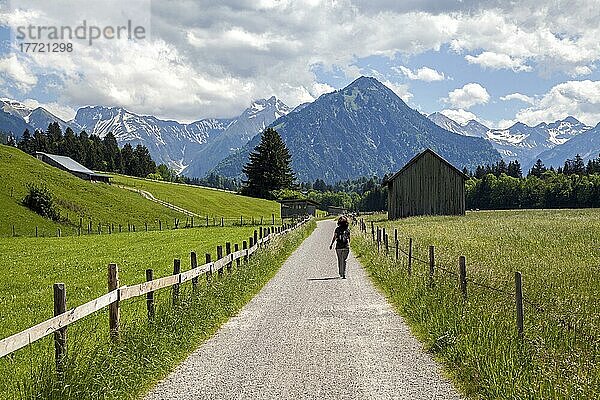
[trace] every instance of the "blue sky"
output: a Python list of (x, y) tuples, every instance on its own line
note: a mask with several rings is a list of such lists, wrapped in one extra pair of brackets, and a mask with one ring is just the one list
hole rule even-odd
[[(473, 117), (491, 127), (507, 126), (518, 120), (531, 125), (572, 115), (590, 125), (600, 122), (600, 73), (596, 67), (600, 56), (600, 10), (596, 0), (555, 0), (550, 2), (487, 0), (438, 1), (430, 0), (385, 1), (349, 0), (224, 0), (219, 2), (183, 0), (166, 1), (146, 0), (87, 2), (64, 0), (45, 2), (30, 0), (0, 1), (0, 95), (44, 107), (68, 120), (78, 107), (91, 104), (124, 107), (134, 112), (185, 121), (209, 117), (226, 117), (238, 114), (254, 99), (275, 95), (291, 106), (313, 100), (322, 94), (345, 86), (360, 75), (374, 76), (386, 84), (411, 106), (424, 113), (440, 111), (461, 122)], [(83, 20), (103, 28), (119, 26), (130, 20), (148, 33), (143, 39), (98, 39), (90, 46), (83, 40), (73, 39), (74, 52), (53, 54), (25, 53), (19, 50), (19, 41), (9, 36), (20, 26), (78, 26)]]

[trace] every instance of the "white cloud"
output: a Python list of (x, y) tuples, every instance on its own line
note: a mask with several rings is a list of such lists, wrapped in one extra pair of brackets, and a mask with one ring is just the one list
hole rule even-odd
[(11, 84), (19, 91), (25, 93), (32, 89), (37, 84), (38, 80), (36, 76), (32, 72), (26, 62), (20, 59), (15, 54), (11, 54), (0, 59), (0, 72), (2, 72), (5, 77), (9, 79)]
[[(75, 107), (89, 103), (121, 105), (133, 111), (186, 120), (209, 116), (233, 116), (255, 98), (276, 95), (292, 106), (323, 93), (313, 68), (317, 65), (342, 72), (347, 80), (357, 77), (356, 59), (377, 55), (391, 57), (412, 55), (432, 50), (439, 51), (445, 44), (485, 68), (507, 68), (518, 71), (530, 69), (544, 75), (558, 71), (577, 76), (589, 74), (600, 59), (598, 14), (588, 10), (596, 10), (596, 0), (558, 0), (541, 4), (536, 0), (514, 2), (487, 0), (398, 2), (389, 0), (382, 3), (350, 0), (301, 2), (269, 0), (253, 2), (247, 0), (156, 2), (145, 1), (147, 7), (129, 6), (130, 2), (120, 2), (118, 7), (127, 7), (126, 12), (151, 13), (152, 37), (144, 42), (120, 44), (99, 43), (59, 57), (34, 55), (20, 65), (32, 72), (34, 78), (49, 75), (57, 87), (51, 89), (59, 102)], [(93, 7), (94, 20), (115, 21), (115, 9), (101, 1), (78, 8), (67, 0), (45, 1), (22, 0), (18, 9), (1, 18), (11, 23), (80, 23), (82, 10)], [(48, 89), (11, 66), (10, 74), (5, 64), (2, 76), (6, 82), (2, 85), (28, 90), (37, 85), (41, 91)], [(453, 107), (467, 109), (473, 104), (484, 104), (489, 98), (456, 94)], [(409, 78), (436, 80), (440, 72), (425, 67), (406, 71)], [(412, 96), (407, 86), (390, 84), (406, 100)]]
[(463, 109), (442, 109), (440, 113), (460, 124), (464, 124), (471, 120), (477, 120), (477, 116), (470, 112)]
[(457, 108), (467, 109), (478, 104), (485, 104), (489, 101), (490, 95), (484, 87), (477, 83), (469, 83), (460, 88), (458, 88), (448, 93), (448, 98), (444, 99), (444, 101)]
[(410, 69), (404, 66), (400, 66), (398, 67), (393, 67), (392, 69), (399, 73), (404, 75), (411, 80), (420, 80), (428, 82), (436, 81), (440, 81), (446, 79), (445, 74), (441, 73), (436, 70), (425, 66), (418, 69), (414, 72)]
[(413, 95), (409, 90), (409, 86), (405, 84), (397, 84), (392, 82), (388, 80), (383, 80), (382, 83), (390, 89), (399, 97), (406, 103), (408, 103), (413, 96)]
[(523, 109), (517, 113), (516, 119), (529, 125), (533, 126), (541, 122), (556, 121), (564, 118), (568, 116), (573, 116), (579, 120), (589, 125), (596, 125), (600, 120), (600, 81), (582, 80), (584, 81), (568, 81), (557, 85), (553, 87), (545, 94), (541, 98), (534, 106)]
[(505, 101), (517, 100), (520, 101), (531, 104), (534, 104), (535, 100), (535, 99), (531, 97), (517, 92), (518, 93), (513, 93), (503, 96), (500, 97), (500, 100)]
[(506, 54), (502, 54), (486, 51), (476, 56), (466, 55), (465, 58), (470, 64), (477, 64), (484, 68), (497, 69), (510, 69), (516, 72), (527, 72), (532, 70), (531, 66), (525, 64), (523, 59), (519, 58), (513, 58)]

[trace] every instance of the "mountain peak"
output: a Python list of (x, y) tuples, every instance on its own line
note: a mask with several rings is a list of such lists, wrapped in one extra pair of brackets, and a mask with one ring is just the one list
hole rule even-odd
[(563, 118), (563, 122), (567, 122), (573, 124), (580, 124), (581, 122), (574, 117), (572, 116), (567, 116), (564, 120)]
[(385, 87), (385, 85), (373, 77), (361, 76), (348, 85), (344, 90), (355, 88), (361, 89), (374, 88), (380, 88)]

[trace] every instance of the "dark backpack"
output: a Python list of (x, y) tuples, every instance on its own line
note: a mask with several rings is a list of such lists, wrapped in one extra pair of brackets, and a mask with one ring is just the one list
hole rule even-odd
[(343, 230), (337, 235), (337, 247), (340, 248), (345, 248), (349, 247), (350, 232), (347, 228)]

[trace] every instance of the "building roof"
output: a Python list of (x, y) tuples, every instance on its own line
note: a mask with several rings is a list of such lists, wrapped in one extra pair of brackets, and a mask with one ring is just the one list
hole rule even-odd
[(388, 185), (388, 183), (394, 180), (398, 176), (406, 170), (426, 154), (429, 153), (440, 160), (448, 166), (464, 179), (470, 179), (465, 174), (449, 162), (435, 152), (429, 148), (426, 149), (416, 155), (409, 161), (397, 172), (381, 184), (383, 185)]
[(65, 168), (70, 171), (75, 172), (81, 173), (93, 176), (105, 176), (107, 175), (98, 174), (82, 165), (77, 162), (69, 157), (65, 156), (56, 155), (42, 152), (36, 152), (36, 155), (41, 154), (49, 158), (55, 162), (59, 164)]
[(304, 202), (317, 206), (321, 205), (319, 203), (309, 199), (285, 199), (284, 200), (280, 200), (278, 201), (282, 204), (304, 203)]

